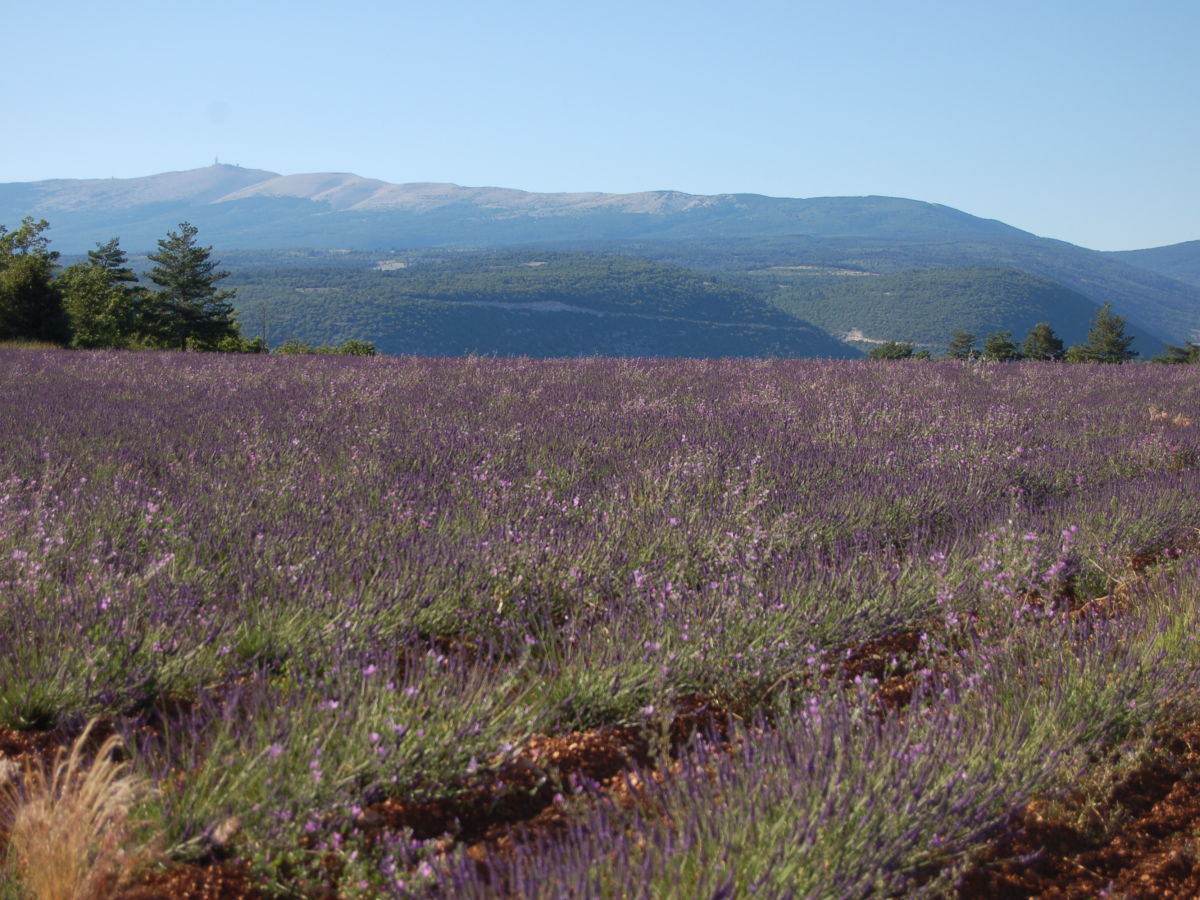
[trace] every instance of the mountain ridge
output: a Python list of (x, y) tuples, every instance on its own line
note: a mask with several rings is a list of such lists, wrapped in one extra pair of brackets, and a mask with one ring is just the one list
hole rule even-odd
[[(169, 204), (180, 208), (174, 212), (213, 213), (215, 228), (228, 233), (227, 246), (286, 247), (254, 240), (252, 228), (242, 228), (241, 242), (224, 205), (314, 204), (308, 214), (377, 214), (441, 218), (446, 214), (472, 210), (476, 226), (486, 219), (500, 226), (515, 219), (549, 220), (608, 214), (636, 219), (624, 222), (626, 233), (640, 225), (646, 234), (681, 230), (665, 220), (677, 216), (687, 217), (706, 234), (716, 227), (740, 233), (783, 233), (852, 234), (895, 233), (901, 221), (905, 230), (919, 229), (926, 235), (970, 233), (1032, 237), (1029, 233), (993, 219), (983, 219), (941, 204), (886, 196), (790, 198), (747, 193), (700, 195), (671, 189), (629, 193), (577, 192), (542, 193), (490, 186), (466, 187), (451, 183), (416, 182), (396, 184), (347, 173), (326, 172), (289, 175), (216, 163), (208, 167), (126, 179), (56, 179), (34, 182), (0, 183), (0, 223), (30, 215), (49, 219), (62, 240), (78, 242), (78, 232), (88, 231), (92, 240), (104, 240), (96, 231), (103, 223), (85, 220), (107, 213), (145, 208), (148, 218), (161, 221)], [(444, 222), (424, 221), (433, 238), (446, 236)], [(543, 238), (563, 237), (541, 228)], [(395, 222), (380, 221), (382, 231)], [(300, 207), (287, 207), (293, 217)]]
[(1127, 251), (1116, 251), (1109, 254), (1115, 258), (1155, 273), (1177, 280), (1200, 286), (1200, 239), (1165, 246)]

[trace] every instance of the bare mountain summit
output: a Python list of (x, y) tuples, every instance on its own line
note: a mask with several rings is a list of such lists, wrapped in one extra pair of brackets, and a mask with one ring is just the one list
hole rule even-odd
[(254, 183), (220, 198), (214, 202), (229, 202), (258, 198), (283, 198), (304, 199), (327, 204), (334, 210), (375, 211), (398, 210), (425, 212), (448, 206), (468, 204), (484, 210), (530, 215), (562, 214), (604, 209), (624, 212), (658, 214), (681, 212), (717, 203), (725, 198), (698, 196), (672, 191), (641, 192), (632, 194), (578, 193), (536, 193), (496, 187), (465, 187), (448, 183), (418, 183), (394, 184), (344, 173), (325, 173), (276, 177)]
[(274, 173), (225, 165), (214, 165), (205, 168), (127, 179), (60, 179), (24, 184), (0, 185), (0, 197), (4, 197), (4, 189), (25, 188), (34, 206), (26, 213), (51, 218), (58, 211), (94, 211), (124, 209), (138, 206), (173, 203), (203, 204), (217, 202), (248, 187), (278, 177)]
[(967, 236), (1029, 236), (1017, 229), (936, 204), (889, 197), (791, 199), (749, 194), (696, 195), (668, 190), (620, 194), (593, 192), (537, 193), (498, 187), (472, 187), (434, 183), (395, 184), (345, 173), (286, 174), (219, 164), (204, 168), (129, 179), (57, 180), (0, 184), (0, 223), (15, 223), (27, 214), (50, 220), (56, 247), (75, 253), (118, 234), (130, 250), (146, 249), (167, 230), (187, 218), (215, 243), (231, 248), (314, 247), (481, 246), (546, 241), (777, 235), (781, 234), (846, 235), (949, 241)]

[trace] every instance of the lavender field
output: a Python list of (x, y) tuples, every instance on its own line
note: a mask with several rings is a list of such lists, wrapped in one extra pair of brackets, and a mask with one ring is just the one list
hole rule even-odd
[(1200, 377), (1193, 366), (751, 361), (521, 360), (239, 356), (0, 349), (0, 725), (11, 744), (68, 743), (90, 719), (122, 737), (139, 793), (129, 840), (153, 845), (137, 897), (176, 877), (226, 879), (246, 896), (648, 898), (982, 896), (966, 886), (1019, 811), (1091, 790), (1097, 797), (1198, 719), (1200, 694)]

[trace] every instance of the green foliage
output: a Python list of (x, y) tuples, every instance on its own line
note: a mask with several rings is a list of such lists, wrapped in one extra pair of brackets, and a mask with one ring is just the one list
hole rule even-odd
[(215, 348), (217, 352), (230, 353), (269, 353), (269, 348), (265, 340), (261, 336), (249, 340), (238, 335), (224, 337), (218, 341)]
[(266, 352), (266, 341), (260, 338), (250, 341), (241, 338), (229, 301), (234, 291), (218, 291), (214, 284), (225, 276), (208, 257), (211, 249), (194, 246), (195, 228), (183, 222), (181, 230), (160, 241), (160, 252), (149, 257), (158, 264), (149, 275), (162, 290), (152, 293), (136, 284), (137, 278), (116, 237), (88, 252), (87, 261), (74, 264), (55, 274), (58, 253), (48, 250), (47, 223), (27, 218), (20, 229), (10, 234), (0, 225), (0, 340), (45, 342), (82, 348), (176, 347), (231, 352)]
[(217, 289), (216, 284), (227, 276), (227, 272), (217, 271), (218, 262), (210, 258), (212, 248), (198, 246), (195, 239), (199, 229), (184, 221), (177, 232), (171, 232), (158, 242), (158, 250), (147, 257), (155, 264), (147, 276), (161, 289), (154, 295), (150, 318), (154, 333), (164, 346), (185, 349), (213, 349), (224, 339), (238, 336), (233, 307), (228, 301), (235, 296), (235, 291)]
[(1126, 334), (1126, 324), (1124, 318), (1113, 313), (1111, 303), (1105, 302), (1094, 316), (1086, 344), (1072, 346), (1066, 353), (1067, 362), (1091, 362), (1113, 364), (1120, 364), (1136, 357), (1137, 353), (1130, 348), (1135, 338)]
[(127, 255), (119, 246), (119, 238), (115, 237), (103, 244), (97, 243), (96, 249), (88, 251), (88, 262), (91, 266), (102, 269), (108, 273), (113, 281), (125, 283), (132, 283), (137, 281), (137, 277), (129, 266)]
[(949, 342), (946, 356), (951, 359), (964, 360), (975, 358), (977, 354), (975, 346), (977, 340), (975, 335), (957, 328), (953, 333)]
[(113, 238), (88, 252), (87, 261), (70, 266), (59, 274), (57, 282), (64, 295), (64, 300), (71, 323), (71, 346), (81, 348), (144, 348), (161, 346), (162, 312), (158, 296), (137, 283), (137, 276), (129, 265), (127, 256), (119, 245), (119, 238)]
[(914, 345), (910, 342), (887, 341), (871, 349), (867, 357), (872, 360), (897, 360), (910, 359), (914, 357)]
[(305, 355), (314, 353), (315, 349), (311, 343), (297, 338), (292, 338), (284, 342), (274, 349), (274, 353), (282, 355)]
[(11, 232), (0, 225), (0, 340), (30, 340), (66, 344), (70, 337), (69, 324), (62, 297), (53, 279), (58, 253), (48, 249), (48, 239), (43, 234), (49, 223), (25, 217), (20, 228)]
[(1031, 360), (1062, 360), (1064, 352), (1063, 342), (1055, 333), (1049, 322), (1040, 322), (1030, 329), (1022, 345), (1021, 354), (1023, 358)]
[(138, 320), (133, 291), (127, 288), (110, 269), (92, 263), (71, 265), (61, 272), (56, 281), (62, 293), (65, 308), (70, 322), (71, 346), (82, 348), (120, 348), (128, 346), (137, 328)]
[(65, 714), (74, 698), (68, 698), (55, 692), (53, 686), (38, 682), (25, 682), (13, 681), (0, 690), (0, 725), (19, 731), (40, 731), (54, 727)]
[(313, 346), (310, 342), (297, 338), (291, 338), (273, 350), (276, 354), (289, 355), (330, 355), (373, 356), (377, 355), (377, 351), (373, 343), (355, 339), (349, 339), (337, 345), (327, 345)]
[(1149, 361), (1162, 364), (1200, 364), (1200, 344), (1187, 341), (1183, 347), (1167, 344), (1163, 353), (1154, 357)]
[(341, 355), (362, 356), (377, 356), (378, 352), (372, 342), (350, 339), (343, 342), (334, 349), (334, 352)]
[(994, 333), (987, 338), (981, 352), (981, 358), (988, 361), (1001, 362), (1013, 361), (1019, 358), (1017, 345), (1012, 341), (1012, 331), (1000, 331)]

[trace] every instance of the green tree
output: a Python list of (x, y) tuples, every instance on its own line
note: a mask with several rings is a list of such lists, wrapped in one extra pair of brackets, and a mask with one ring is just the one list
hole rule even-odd
[(62, 271), (56, 280), (63, 297), (63, 301), (70, 324), (71, 346), (82, 348), (121, 348), (130, 346), (137, 330), (138, 318), (132, 292), (107, 268), (89, 263), (80, 263), (69, 267)]
[(1136, 357), (1137, 353), (1129, 348), (1135, 339), (1125, 334), (1125, 320), (1112, 312), (1111, 303), (1105, 302), (1098, 311), (1093, 321), (1085, 344), (1072, 346), (1067, 352), (1066, 359), (1070, 362), (1092, 362), (1120, 364)]
[(365, 341), (357, 339), (347, 339), (335, 348), (335, 352), (342, 355), (363, 356), (375, 356), (379, 354), (373, 342)]
[(1049, 322), (1039, 322), (1029, 330), (1022, 346), (1021, 355), (1027, 360), (1062, 360), (1064, 353), (1063, 341), (1057, 337)]
[(89, 251), (87, 262), (68, 267), (58, 277), (57, 281), (62, 291), (72, 333), (71, 346), (89, 348), (107, 347), (121, 348), (145, 344), (146, 334), (153, 329), (145, 320), (148, 313), (150, 294), (137, 283), (137, 276), (129, 266), (126, 254), (119, 246), (119, 238), (114, 237), (105, 243), (97, 243), (96, 249)]
[(379, 355), (374, 343), (357, 339), (349, 339), (338, 345), (324, 345), (314, 346), (310, 342), (297, 338), (291, 338), (278, 346), (273, 352), (282, 355), (331, 355), (374, 356)]
[(217, 343), (214, 349), (218, 352), (227, 353), (260, 354), (269, 353), (269, 348), (265, 340), (260, 337), (249, 339), (237, 336), (223, 338)]
[(910, 342), (887, 341), (874, 347), (868, 354), (868, 360), (895, 360), (910, 359), (914, 357), (914, 345)]
[(981, 352), (981, 358), (988, 361), (1003, 362), (1013, 361), (1019, 358), (1018, 349), (1012, 338), (1012, 331), (999, 331), (990, 335), (986, 340)]
[(291, 355), (301, 355), (314, 354), (317, 350), (310, 342), (297, 338), (289, 338), (273, 350), (274, 354)]
[(155, 264), (147, 276), (159, 288), (148, 307), (147, 325), (164, 346), (186, 349), (215, 349), (223, 338), (240, 336), (233, 308), (228, 301), (236, 294), (234, 290), (219, 290), (215, 285), (229, 274), (217, 270), (218, 262), (211, 259), (211, 247), (201, 247), (196, 243), (197, 227), (183, 221), (178, 232), (171, 232), (158, 242), (158, 250), (147, 257)]
[(137, 282), (137, 277), (128, 264), (127, 254), (119, 247), (119, 238), (115, 237), (103, 244), (97, 243), (96, 249), (88, 251), (88, 261), (89, 265), (105, 270), (113, 281), (124, 283), (132, 283)]
[(1183, 347), (1167, 344), (1163, 353), (1152, 358), (1151, 362), (1166, 364), (1200, 364), (1200, 344), (1190, 341), (1186, 341)]
[(975, 350), (976, 336), (961, 329), (956, 329), (952, 334), (948, 347), (946, 358), (960, 360), (972, 359), (977, 355)]
[(49, 226), (45, 220), (36, 221), (31, 217), (25, 217), (20, 228), (11, 232), (0, 225), (0, 340), (34, 340), (65, 344), (70, 340), (70, 329), (61, 294), (53, 279), (59, 254), (48, 249), (49, 242), (43, 233)]

